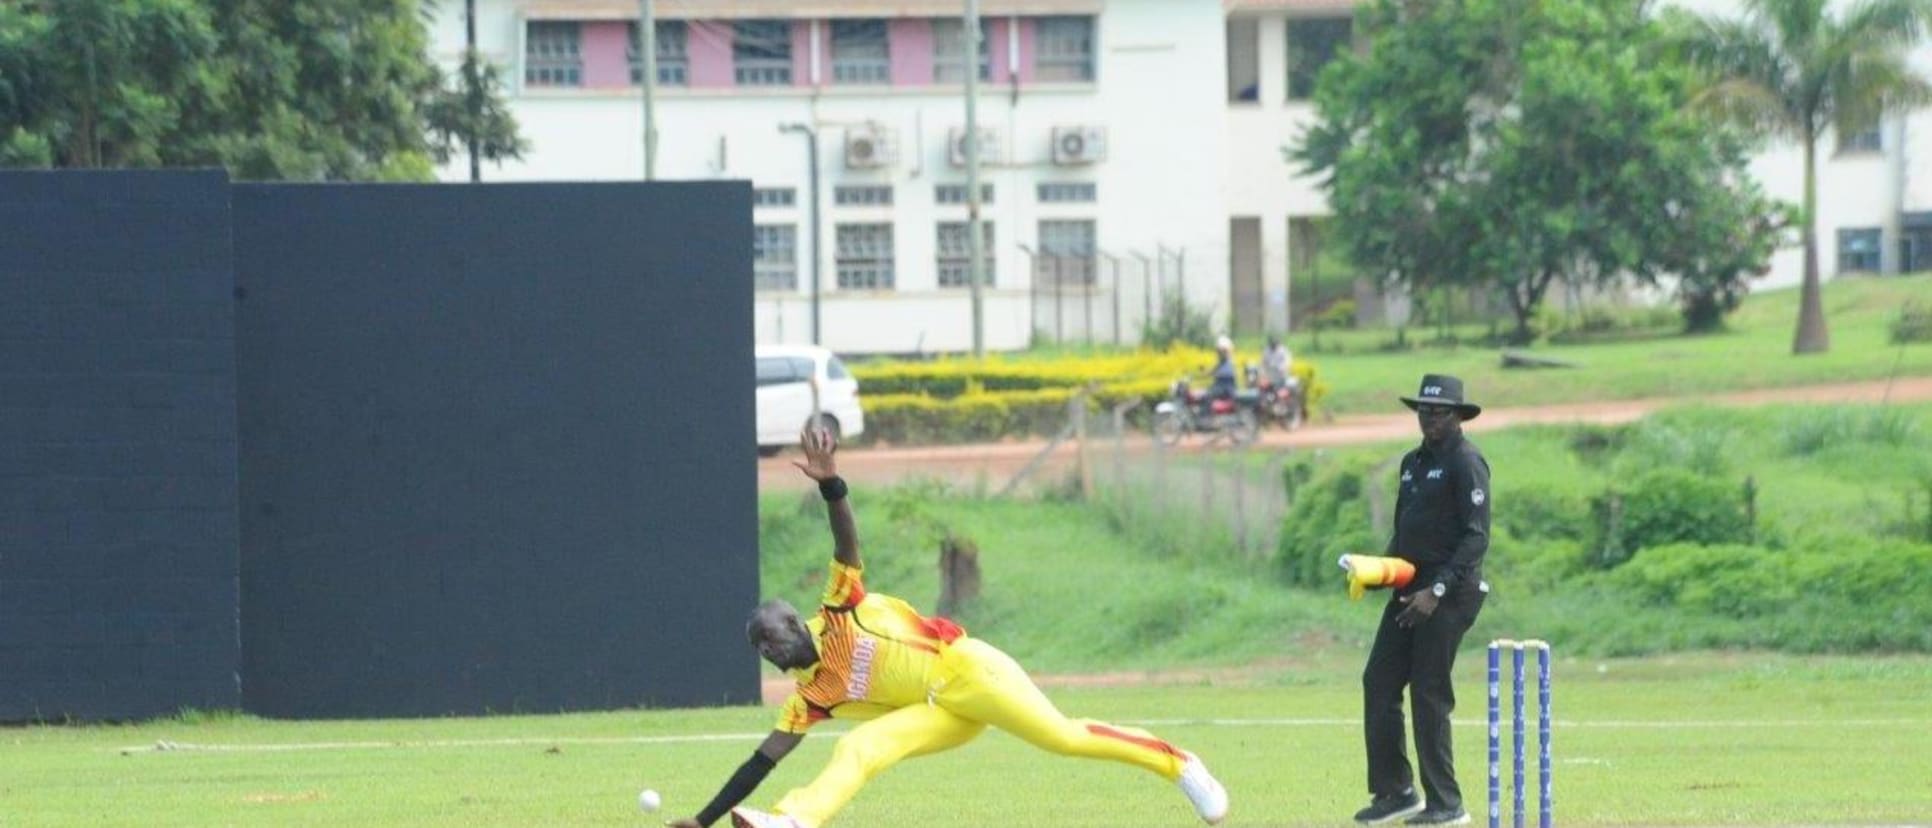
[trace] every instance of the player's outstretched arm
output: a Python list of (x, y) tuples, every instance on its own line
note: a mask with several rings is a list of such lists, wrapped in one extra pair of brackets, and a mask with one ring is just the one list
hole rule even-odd
[(801, 436), (801, 447), (807, 459), (803, 462), (794, 461), (794, 465), (819, 484), (821, 493), (827, 501), (830, 525), (835, 541), (835, 558), (839, 563), (856, 568), (862, 566), (854, 516), (846, 496), (847, 485), (838, 475), (835, 458), (837, 439), (830, 431), (816, 425), (808, 425)]
[(791, 752), (803, 738), (803, 734), (773, 730), (749, 759), (739, 767), (709, 804), (696, 817), (666, 821), (671, 828), (707, 828), (752, 794), (778, 762)]

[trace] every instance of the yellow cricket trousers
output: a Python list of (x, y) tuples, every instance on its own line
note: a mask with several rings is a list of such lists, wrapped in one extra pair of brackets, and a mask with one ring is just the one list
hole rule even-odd
[(1036, 746), (1061, 755), (1118, 761), (1146, 769), (1170, 781), (1177, 779), (1185, 759), (1180, 750), (1145, 731), (1065, 717), (1012, 658), (991, 645), (964, 636), (942, 650), (929, 704), (901, 708), (859, 725), (839, 739), (829, 763), (811, 783), (788, 792), (774, 809), (815, 828), (823, 825), (847, 803), (865, 783), (901, 759), (952, 749), (971, 740), (991, 724)]

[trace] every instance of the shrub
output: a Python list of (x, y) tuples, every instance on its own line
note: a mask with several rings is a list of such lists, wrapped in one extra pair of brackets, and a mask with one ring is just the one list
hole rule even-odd
[(1535, 541), (1563, 539), (1580, 542), (1590, 536), (1591, 506), (1587, 499), (1577, 495), (1546, 490), (1525, 490), (1510, 492), (1507, 508), (1492, 512), (1496, 530), (1505, 530), (1517, 537)]
[(1316, 471), (1308, 482), (1300, 486), (1284, 520), (1274, 562), (1286, 583), (1317, 588), (1339, 587), (1343, 577), (1336, 563), (1341, 555), (1351, 553), (1382, 554), (1387, 539), (1383, 529), (1370, 526), (1371, 512), (1367, 493), (1370, 487), (1381, 483), (1370, 478), (1383, 465), (1371, 458), (1356, 458)]
[(1897, 344), (1924, 342), (1932, 342), (1932, 305), (1909, 300), (1901, 309), (1899, 315), (1890, 322), (1890, 342)]
[(1159, 310), (1155, 317), (1144, 325), (1142, 342), (1158, 349), (1177, 344), (1187, 344), (1205, 348), (1212, 346), (1215, 336), (1211, 309), (1189, 304), (1184, 293), (1178, 289), (1164, 292)]
[(1750, 542), (1752, 530), (1741, 487), (1674, 468), (1654, 471), (1637, 478), (1627, 489), (1610, 489), (1591, 501), (1597, 529), (1592, 547), (1599, 550), (1599, 563), (1614, 568), (1644, 549), (1676, 543), (1718, 544)]

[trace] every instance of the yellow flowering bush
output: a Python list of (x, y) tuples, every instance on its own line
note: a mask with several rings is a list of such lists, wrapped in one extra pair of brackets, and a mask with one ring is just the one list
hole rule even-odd
[[(1092, 388), (1092, 410), (1098, 412), (1133, 399), (1144, 402), (1129, 415), (1141, 423), (1178, 377), (1194, 377), (1198, 383), (1215, 362), (1214, 352), (1182, 345), (1165, 351), (1147, 350), (1043, 359), (991, 355), (983, 359), (943, 358), (927, 361), (890, 361), (851, 366), (862, 390), (867, 422), (865, 441), (898, 444), (980, 442), (1012, 437), (1055, 434), (1067, 423), (1068, 403), (1079, 388)], [(1310, 393), (1310, 405), (1316, 404), (1328, 389), (1315, 379), (1315, 365), (1298, 359), (1294, 370)]]

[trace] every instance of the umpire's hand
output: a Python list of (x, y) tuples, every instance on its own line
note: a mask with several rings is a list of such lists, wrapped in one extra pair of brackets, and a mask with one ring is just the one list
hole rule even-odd
[(1411, 628), (1428, 619), (1439, 605), (1439, 600), (1430, 590), (1424, 589), (1398, 598), (1406, 606), (1398, 615), (1396, 620), (1400, 628)]

